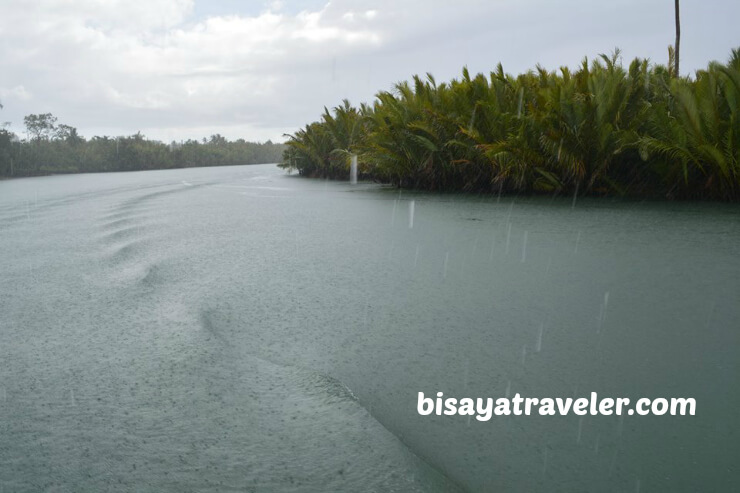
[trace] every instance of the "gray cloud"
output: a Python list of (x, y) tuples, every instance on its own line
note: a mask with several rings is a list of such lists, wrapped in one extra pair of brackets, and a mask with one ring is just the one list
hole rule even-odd
[[(415, 73), (432, 72), (441, 81), (458, 75), (463, 64), (475, 72), (492, 70), (500, 60), (508, 72), (525, 71), (539, 63), (551, 69), (578, 63), (582, 57), (610, 51), (619, 45), (625, 58), (641, 56), (663, 63), (673, 36), (673, 2), (621, 0), (615, 2), (567, 1), (393, 1), (335, 0), (327, 3), (312, 1), (254, 2), (171, 0), (126, 1), (120, 0), (40, 0), (30, 5), (20, 0), (7, 0), (0, 4), (0, 100), (5, 105), (0, 120), (13, 122), (13, 130), (20, 132), (24, 114), (52, 112), (63, 122), (77, 126), (83, 135), (142, 133), (163, 140), (193, 138), (215, 133), (256, 140), (275, 139), (318, 117), (323, 107), (337, 104), (344, 98), (370, 102), (374, 94)], [(740, 42), (730, 19), (740, 18), (740, 3), (728, 1), (698, 3), (683, 2), (682, 68), (686, 73), (706, 65), (710, 59), (725, 59)]]

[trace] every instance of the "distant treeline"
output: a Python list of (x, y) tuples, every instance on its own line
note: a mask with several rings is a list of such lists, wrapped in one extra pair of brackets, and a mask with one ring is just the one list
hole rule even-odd
[(88, 139), (79, 136), (75, 127), (56, 123), (56, 118), (49, 114), (27, 115), (24, 120), (29, 138), (21, 140), (15, 134), (0, 128), (0, 176), (30, 176), (63, 173), (123, 171), (268, 163), (280, 162), (285, 145), (269, 141), (262, 143), (248, 142), (242, 139), (230, 141), (217, 134), (201, 141), (191, 140), (167, 144), (146, 138), (139, 133), (125, 137), (95, 137)]
[(350, 154), (359, 155), (360, 176), (404, 187), (428, 190), (455, 191), (651, 196), (738, 201), (740, 197), (740, 49), (735, 49), (726, 64), (714, 62), (691, 78), (677, 76), (672, 59), (667, 67), (636, 58), (624, 69), (617, 50), (613, 56), (602, 55), (590, 64), (586, 58), (574, 72), (564, 67), (554, 73), (541, 68), (516, 76), (506, 74), (500, 64), (491, 74), (473, 76), (464, 68), (460, 79), (438, 84), (431, 75), (396, 84), (393, 91), (379, 92), (373, 105), (351, 106), (347, 101), (289, 137), (281, 166), (311, 177), (348, 178)]

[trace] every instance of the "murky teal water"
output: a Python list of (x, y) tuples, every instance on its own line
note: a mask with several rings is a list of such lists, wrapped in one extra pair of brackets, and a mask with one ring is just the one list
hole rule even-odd
[[(286, 176), (273, 165), (22, 179), (0, 182), (0, 486), (6, 491), (727, 491), (740, 490), (740, 381), (740, 209), (735, 205), (578, 200), (560, 200), (400, 193), (369, 184), (356, 186)], [(418, 416), (415, 403), (419, 391), (462, 397), (502, 397), (507, 390), (537, 397), (588, 396), (591, 391), (611, 397), (695, 397), (697, 416), (496, 417), (485, 423), (457, 416)]]

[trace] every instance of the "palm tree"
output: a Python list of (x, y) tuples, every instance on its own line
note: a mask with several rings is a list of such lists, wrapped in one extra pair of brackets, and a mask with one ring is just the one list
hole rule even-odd
[(332, 137), (334, 149), (332, 150), (330, 158), (332, 166), (337, 170), (331, 174), (337, 174), (341, 175), (348, 164), (348, 158), (356, 159), (356, 148), (362, 135), (362, 124), (360, 113), (356, 108), (352, 107), (348, 100), (344, 99), (341, 105), (333, 108), (333, 115), (326, 107), (322, 116), (322, 123)]
[(653, 154), (663, 162), (666, 184), (671, 195), (729, 200), (737, 200), (740, 193), (740, 127), (737, 123), (740, 119), (740, 49), (735, 49), (727, 66), (714, 62), (706, 70), (698, 71), (696, 82), (680, 79), (672, 80), (669, 86), (670, 98), (656, 105), (651, 114), (651, 127), (640, 142), (646, 155)]
[(322, 118), (289, 137), (283, 167), (297, 168), (302, 175), (347, 179), (347, 155), (359, 154), (367, 177), (404, 187), (439, 190), (527, 192), (660, 195), (679, 198), (740, 199), (740, 49), (734, 50), (728, 64), (712, 63), (693, 79), (678, 77), (679, 24), (677, 14), (677, 44), (669, 47), (671, 58), (667, 66), (649, 64), (647, 60), (636, 59), (626, 68), (620, 63), (618, 50), (611, 56), (602, 55), (590, 64), (586, 59), (578, 69), (549, 72), (541, 67), (516, 77), (504, 73), (501, 65), (488, 77), (463, 70), (462, 77), (439, 85), (430, 74), (397, 84), (392, 91), (379, 92), (373, 105), (354, 108), (347, 102), (323, 113)]

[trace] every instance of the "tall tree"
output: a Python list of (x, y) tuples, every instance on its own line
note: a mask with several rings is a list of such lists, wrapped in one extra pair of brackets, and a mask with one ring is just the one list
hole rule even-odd
[(24, 121), (29, 137), (36, 141), (47, 140), (52, 136), (56, 128), (56, 124), (57, 118), (50, 113), (43, 114), (31, 114), (24, 117)]

